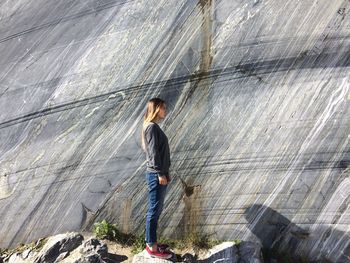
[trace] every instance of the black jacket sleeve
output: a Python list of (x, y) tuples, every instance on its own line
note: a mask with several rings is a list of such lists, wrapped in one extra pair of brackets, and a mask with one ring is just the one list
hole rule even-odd
[(162, 167), (161, 161), (161, 157), (159, 151), (159, 132), (157, 129), (156, 125), (150, 125), (146, 128), (145, 133), (146, 145), (149, 156), (149, 166), (160, 173), (162, 173), (161, 167)]

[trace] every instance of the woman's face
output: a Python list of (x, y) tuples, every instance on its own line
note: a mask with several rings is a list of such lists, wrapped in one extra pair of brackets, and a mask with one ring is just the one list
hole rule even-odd
[(158, 113), (159, 120), (160, 119), (164, 119), (166, 117), (167, 113), (166, 105), (164, 102), (160, 107), (160, 109)]

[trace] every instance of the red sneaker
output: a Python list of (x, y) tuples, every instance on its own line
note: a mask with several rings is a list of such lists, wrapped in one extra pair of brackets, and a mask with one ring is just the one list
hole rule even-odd
[(157, 250), (155, 251), (151, 251), (149, 247), (148, 246), (147, 244), (146, 246), (146, 250), (151, 257), (159, 258), (164, 259), (168, 259), (172, 257), (172, 254), (166, 251), (162, 250), (157, 246)]

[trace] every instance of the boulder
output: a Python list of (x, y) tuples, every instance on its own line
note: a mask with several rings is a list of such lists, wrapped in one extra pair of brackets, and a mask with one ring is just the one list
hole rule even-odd
[(80, 253), (85, 255), (98, 254), (103, 258), (108, 256), (108, 249), (106, 244), (102, 243), (97, 239), (93, 238), (87, 239), (89, 240), (84, 241), (80, 248)]
[(63, 260), (62, 259), (62, 263), (103, 263), (106, 261), (103, 259), (108, 258), (108, 250), (107, 245), (103, 243), (99, 240), (94, 238), (89, 238), (91, 239), (86, 240), (67, 257)]
[(5, 257), (5, 262), (10, 263), (25, 263), (26, 261), (22, 256), (22, 254), (18, 252), (19, 253), (14, 253), (8, 257), (6, 259)]
[(187, 263), (193, 263), (197, 262), (196, 255), (192, 255), (191, 253), (184, 253), (186, 254), (182, 255), (181, 260), (182, 262)]
[(61, 234), (54, 236), (50, 237), (47, 242), (41, 250), (39, 255), (34, 259), (34, 263), (53, 263), (63, 259), (72, 251), (76, 248), (81, 245), (84, 238), (81, 234), (74, 232), (70, 232), (72, 233)]
[(239, 263), (264, 263), (261, 249), (261, 246), (257, 243), (252, 242), (248, 241), (244, 241), (239, 244), (239, 251), (240, 259)]
[(75, 263), (107, 263), (102, 259), (101, 255), (94, 253), (96, 254), (91, 254), (85, 255), (72, 262)]
[(238, 263), (239, 258), (238, 255), (238, 250), (234, 242), (224, 242), (220, 244), (216, 246), (215, 246), (209, 250), (205, 258), (205, 259), (199, 261), (207, 263), (213, 262), (228, 263)]
[(10, 254), (6, 256), (2, 259), (3, 261), (0, 260), (0, 263), (20, 263), (29, 262), (33, 262), (34, 258), (38, 255), (38, 252), (36, 252), (29, 248), (30, 249), (27, 249), (22, 252), (17, 252)]
[(108, 257), (108, 250), (107, 245), (95, 238), (91, 238), (83, 242), (84, 238), (81, 234), (73, 232), (70, 233), (62, 234), (50, 237), (40, 251), (36, 252), (31, 248), (26, 249), (26, 250), (9, 255), (4, 259), (4, 263), (55, 263), (59, 262), (68, 263), (106, 263), (102, 258)]

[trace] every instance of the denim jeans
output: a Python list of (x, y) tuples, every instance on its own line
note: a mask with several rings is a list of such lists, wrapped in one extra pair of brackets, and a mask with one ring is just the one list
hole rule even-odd
[(146, 242), (151, 246), (157, 242), (157, 230), (158, 220), (161, 214), (163, 207), (167, 186), (168, 185), (163, 185), (159, 184), (158, 173), (153, 173), (146, 170), (146, 179), (148, 186), (148, 210), (146, 216)]

